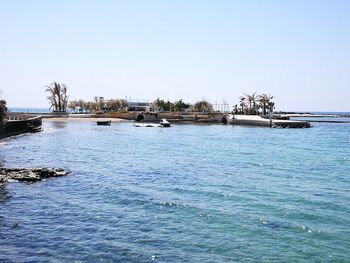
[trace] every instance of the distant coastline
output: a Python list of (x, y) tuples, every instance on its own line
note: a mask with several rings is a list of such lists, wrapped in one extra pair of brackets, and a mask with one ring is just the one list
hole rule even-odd
[(9, 112), (18, 113), (50, 113), (53, 111), (46, 108), (30, 107), (27, 108), (23, 107), (15, 107), (11, 108), (12, 107), (8, 108)]
[(284, 111), (280, 112), (277, 112), (284, 115), (290, 115), (294, 117), (298, 116), (302, 117), (302, 116), (325, 117), (332, 117), (330, 116), (338, 117), (336, 116), (343, 117), (350, 117), (350, 112), (336, 112), (322, 111), (324, 112), (314, 111), (316, 112), (311, 111), (305, 112), (307, 111), (293, 111), (295, 112), (289, 111)]
[[(276, 113), (279, 113), (285, 115), (291, 115), (291, 117), (338, 117), (336, 116), (343, 117), (350, 117), (350, 112), (342, 112), (322, 111), (280, 111)], [(34, 113), (32, 114), (41, 113), (50, 113), (53, 111), (47, 108), (31, 107), (26, 108), (24, 107), (12, 107), (14, 108), (9, 108), (9, 112), (18, 113)]]

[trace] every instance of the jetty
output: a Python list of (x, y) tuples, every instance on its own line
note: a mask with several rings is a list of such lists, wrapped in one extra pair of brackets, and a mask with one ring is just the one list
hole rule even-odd
[(131, 121), (152, 123), (159, 123), (165, 117), (170, 123), (193, 124), (199, 123), (214, 124), (220, 124), (222, 119), (223, 113), (219, 112), (206, 113), (202, 112), (153, 112), (137, 111), (132, 112), (108, 113), (90, 114), (91, 118), (111, 119), (115, 118), (120, 119)]
[(273, 118), (263, 117), (259, 115), (246, 115), (226, 114), (222, 119), (222, 124), (242, 125), (255, 126), (275, 128), (310, 128), (311, 126), (309, 122), (307, 121), (297, 121), (291, 120), (288, 118)]
[(132, 120), (137, 122), (158, 123), (162, 118), (166, 118), (169, 122), (179, 124), (220, 124), (242, 125), (266, 127), (279, 128), (309, 128), (311, 126), (309, 121), (304, 121), (290, 120), (288, 116), (273, 115), (270, 121), (268, 116), (258, 115), (228, 114), (224, 114), (220, 112), (205, 113), (201, 112), (146, 112), (139, 111), (139, 112), (108, 113), (91, 115), (91, 117), (108, 118), (118, 118), (126, 120)]

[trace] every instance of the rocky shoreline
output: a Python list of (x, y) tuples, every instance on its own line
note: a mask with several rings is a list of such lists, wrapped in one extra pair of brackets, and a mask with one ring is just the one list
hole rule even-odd
[(14, 181), (25, 182), (34, 182), (41, 181), (46, 179), (59, 177), (66, 176), (70, 173), (61, 168), (1, 168), (0, 166), (0, 184), (3, 183)]

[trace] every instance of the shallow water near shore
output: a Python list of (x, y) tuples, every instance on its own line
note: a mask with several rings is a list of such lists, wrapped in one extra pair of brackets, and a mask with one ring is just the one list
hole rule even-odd
[(0, 186), (0, 261), (22, 261), (45, 262), (49, 261), (114, 262), (272, 262), (336, 262), (350, 260), (350, 123), (337, 124), (317, 123), (310, 129), (277, 129), (214, 125), (176, 125), (170, 128), (136, 128), (130, 123), (113, 124), (109, 126), (98, 126), (94, 123), (58, 122), (46, 122), (42, 133), (26, 135), (0, 142), (0, 165), (8, 167), (64, 167), (73, 173), (69, 176), (32, 184), (12, 183)]

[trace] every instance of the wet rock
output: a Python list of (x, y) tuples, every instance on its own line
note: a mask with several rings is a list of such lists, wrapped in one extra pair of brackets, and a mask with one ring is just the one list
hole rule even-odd
[(7, 182), (12, 180), (19, 181), (33, 182), (45, 180), (45, 179), (58, 177), (65, 176), (69, 174), (70, 173), (61, 168), (0, 168), (0, 183), (2, 183)]

